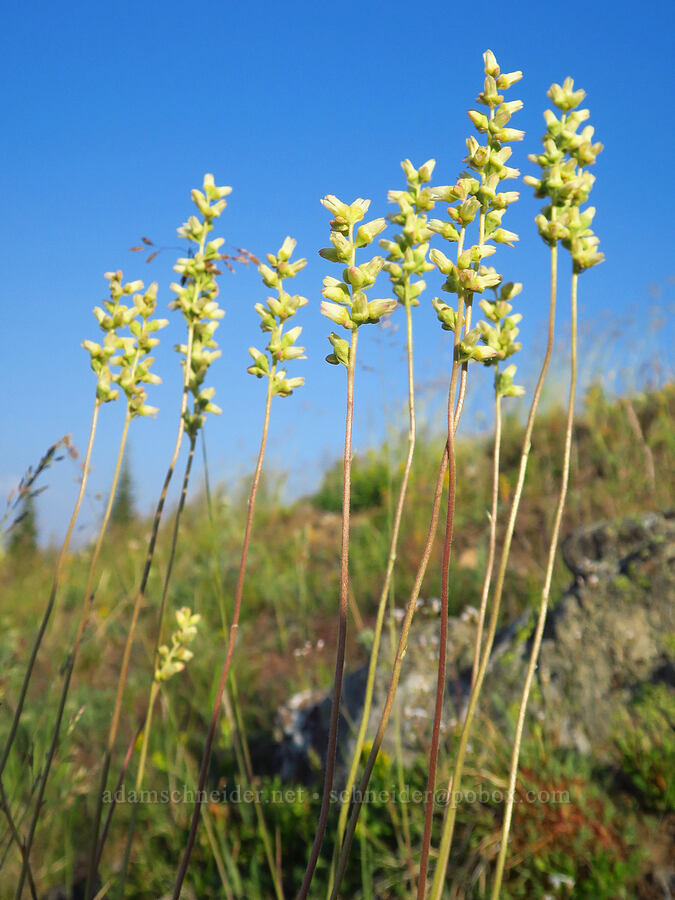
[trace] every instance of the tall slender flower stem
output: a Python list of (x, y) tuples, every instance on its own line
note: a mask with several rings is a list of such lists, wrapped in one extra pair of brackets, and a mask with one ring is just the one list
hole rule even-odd
[(442, 560), (439, 653), (437, 679), (437, 685), (429, 760), (427, 785), (425, 803), (425, 820), (420, 859), (420, 869), (417, 893), (418, 900), (424, 900), (426, 889), (426, 879), (433, 821), (436, 773), (446, 674), (450, 558), (454, 525), (456, 490), (456, 461), (454, 415), (455, 396), (459, 371), (459, 346), (464, 315), (464, 296), (459, 296), (457, 323), (454, 334), (453, 362), (448, 399), (448, 426), (447, 449), (449, 478), (445, 535)]
[(175, 445), (154, 516), (145, 563), (133, 610), (124, 650), (118, 683), (115, 703), (104, 755), (93, 826), (89, 869), (85, 894), (85, 900), (91, 898), (99, 851), (98, 836), (100, 828), (105, 791), (119, 724), (123, 697), (136, 625), (144, 599), (153, 559), (159, 528), (168, 491), (181, 448), (185, 424), (184, 419), (187, 408), (194, 328), (194, 324), (190, 323), (188, 330), (187, 348), (184, 366), (184, 378), (178, 429)]
[(539, 613), (520, 703), (512, 752), (509, 780), (500, 849), (491, 896), (492, 900), (498, 900), (502, 881), (508, 845), (508, 839), (512, 817), (520, 751), (525, 718), (532, 683), (539, 655), (547, 613), (553, 572), (558, 546), (562, 519), (567, 497), (572, 444), (577, 377), (577, 301), (578, 273), (573, 271), (571, 293), (571, 329), (570, 348), (571, 354), (569, 400), (566, 427), (561, 485), (547, 561), (544, 584), (541, 595)]
[(96, 398), (94, 404), (87, 447), (79, 489), (69, 524), (58, 557), (48, 600), (38, 632), (36, 636), (26, 670), (22, 686), (14, 712), (12, 723), (0, 762), (0, 777), (4, 771), (18, 727), (37, 656), (53, 610), (63, 567), (76, 521), (78, 517), (86, 486), (98, 417), (102, 401)]
[(84, 632), (94, 594), (94, 579), (114, 500), (125, 449), (129, 426), (132, 418), (132, 413), (128, 405), (119, 446), (112, 482), (103, 518), (91, 560), (85, 592), (83, 608), (75, 639), (65, 667), (64, 679), (56, 719), (38, 788), (34, 812), (25, 844), (24, 862), (15, 894), (16, 900), (20, 900), (26, 876), (29, 857), (37, 825), (42, 808), (42, 804), (48, 778), (58, 744), (61, 726), (73, 671), (79, 648)]
[[(154, 659), (153, 678), (149, 693), (139, 761), (135, 785), (136, 794), (139, 795), (142, 788), (154, 707), (161, 684), (154, 678), (154, 674), (159, 664), (159, 650), (170, 583), (177, 544), (180, 522), (186, 499), (194, 455), (196, 435), (190, 435), (190, 442), (179, 502), (174, 518), (171, 544), (164, 581), (157, 626)], [(126, 880), (137, 816), (138, 804), (133, 804), (127, 832), (127, 838), (118, 888), (119, 897), (122, 897)], [(104, 846), (100, 843), (98, 852), (99, 860)]]
[(476, 681), (480, 662), (483, 632), (495, 558), (499, 491), (500, 455), (502, 428), (501, 395), (497, 392), (495, 398), (495, 429), (493, 459), (493, 473), (488, 554), (482, 590), (475, 642), (475, 649), (471, 684), (473, 689)]
[(226, 653), (217, 690), (201, 763), (194, 807), (189, 834), (177, 874), (173, 894), (174, 900), (178, 900), (188, 867), (199, 824), (202, 800), (221, 704), (234, 650), (238, 629), (246, 566), (252, 528), (256, 497), (262, 469), (268, 434), (273, 385), (271, 377), (268, 386), (261, 442), (248, 503), (248, 510), (233, 611)]
[[(176, 878), (174, 896), (179, 897), (189, 864), (199, 825), (202, 800), (215, 734), (237, 636), (256, 498), (267, 444), (272, 399), (276, 394), (286, 398), (304, 383), (304, 378), (286, 378), (286, 371), (277, 367), (281, 361), (303, 358), (304, 348), (294, 345), (303, 328), (297, 326), (284, 334), (283, 325), (299, 308), (307, 303), (307, 299), (298, 295), (291, 296), (283, 290), (283, 279), (294, 277), (307, 263), (306, 259), (289, 262), (297, 242), (287, 235), (277, 255), (267, 253), (268, 265), (260, 264), (258, 270), (265, 284), (278, 290), (279, 299), (269, 298), (266, 306), (259, 302), (255, 308), (261, 319), (261, 330), (271, 333), (266, 355), (254, 347), (248, 348), (254, 362), (247, 370), (258, 378), (267, 378), (267, 397), (259, 452), (248, 502), (248, 512), (226, 653), (206, 738), (198, 779), (197, 795), (187, 840)], [(256, 812), (267, 859), (278, 900), (283, 900), (283, 892), (279, 872), (272, 856), (269, 837), (261, 807), (256, 803)], [(250, 779), (253, 774), (242, 724), (239, 720), (234, 729), (241, 735), (246, 765), (239, 766), (241, 771), (247, 770)], [(213, 528), (213, 520), (207, 470), (207, 494), (209, 505), (209, 517)], [(217, 575), (218, 589), (222, 596), (222, 583)], [(221, 612), (225, 626), (224, 608), (221, 603)]]
[[(433, 822), (436, 774), (446, 676), (450, 562), (453, 536), (456, 495), (456, 459), (453, 411), (455, 388), (459, 365), (460, 334), (464, 318), (464, 333), (468, 334), (471, 324), (473, 295), (469, 292), (466, 296), (466, 316), (465, 311), (465, 295), (459, 294), (457, 323), (455, 329), (453, 364), (448, 404), (448, 441), (449, 485), (442, 567), (439, 651), (437, 682), (431, 745), (429, 753), (429, 769), (425, 801), (425, 822), (420, 859), (420, 875), (418, 885), (418, 900), (424, 900)], [(461, 411), (465, 399), (468, 370), (468, 359), (462, 365), (458, 405)], [(482, 251), (485, 241), (485, 212), (481, 209), (479, 217), (479, 235), (478, 250)], [(458, 247), (458, 257), (464, 244), (461, 238)], [(478, 260), (474, 267), (477, 273), (481, 265)], [(488, 159), (490, 154), (490, 145), (488, 141)], [(490, 109), (490, 120), (493, 113)]]
[[(231, 702), (226, 689), (223, 694), (223, 705), (234, 736), (235, 749), (241, 779), (247, 778), (249, 784), (253, 784), (254, 774), (248, 743), (240, 708), (235, 672), (231, 670), (230, 679), (232, 698)], [(202, 446), (204, 465), (205, 490), (214, 563), (214, 579), (216, 586), (223, 630), (227, 628), (224, 590), (218, 564), (217, 543), (204, 430), (202, 430)], [(271, 876), (275, 884), (275, 890), (278, 900), (283, 900), (283, 889), (281, 877), (273, 857), (269, 832), (261, 804), (257, 802), (254, 804), (264, 850)], [(205, 817), (205, 827), (209, 820)]]
[(96, 863), (97, 869), (100, 864), (101, 859), (116, 806), (116, 799), (125, 779), (126, 773), (138, 741), (143, 731), (145, 724), (145, 719), (143, 719), (135, 732), (131, 737), (115, 788), (108, 813), (101, 835)]
[(363, 748), (372, 704), (377, 663), (385, 613), (397, 555), (398, 540), (410, 473), (414, 454), (416, 435), (412, 317), (410, 304), (407, 300), (404, 304), (406, 315), (406, 339), (408, 374), (408, 409), (409, 413), (408, 450), (403, 472), (392, 528), (387, 566), (379, 600), (366, 684), (362, 715), (356, 739), (351, 766), (344, 791), (344, 800), (340, 810), (337, 831), (337, 837), (331, 867), (331, 876), (329, 882), (329, 893), (332, 888), (337, 857), (343, 838), (349, 810), (349, 800), (356, 778)]
[(27, 878), (32, 900), (37, 900), (37, 894), (33, 876), (25, 846), (17, 827), (12, 814), (8, 798), (2, 782), (0, 780), (0, 803), (8, 823), (12, 840), (17, 846), (27, 868)]
[[(347, 863), (361, 808), (392, 711), (413, 618), (436, 535), (445, 476), (448, 466), (448, 446), (446, 441), (442, 456), (435, 488), (429, 527), (426, 541), (422, 553), (416, 576), (401, 627), (398, 645), (393, 665), (390, 683), (375, 737), (355, 796), (339, 858), (335, 879), (330, 900), (337, 900), (340, 886), (346, 870)], [(455, 407), (454, 427), (456, 431), (462, 409)]]
[(174, 519), (170, 550), (165, 575), (158, 619), (155, 648), (155, 661), (157, 662), (158, 653), (166, 609), (169, 589), (175, 557), (181, 518), (184, 509), (194, 457), (196, 439), (196, 435), (190, 435), (190, 441), (179, 502)]
[(354, 379), (358, 334), (358, 329), (353, 329), (351, 339), (347, 372), (347, 400), (344, 453), (341, 558), (338, 639), (334, 687), (325, 764), (323, 794), (315, 838), (305, 874), (298, 896), (298, 900), (306, 900), (319, 856), (325, 833), (330, 807), (330, 796), (333, 784), (336, 757), (341, 695), (346, 649), (349, 581), (349, 554), (352, 438), (354, 395)]
[(470, 697), (457, 752), (454, 770), (449, 783), (448, 805), (444, 821), (436, 868), (430, 894), (431, 900), (441, 899), (456, 817), (456, 804), (452, 798), (460, 791), (465, 755), (473, 719), (489, 662), (496, 631), (511, 545), (524, 484), (531, 446), (531, 438), (539, 402), (550, 363), (554, 343), (557, 278), (557, 245), (551, 246), (551, 279), (547, 344), (542, 365), (535, 389), (524, 435), (517, 481), (513, 497), (501, 554), (493, 602), (484, 649)]

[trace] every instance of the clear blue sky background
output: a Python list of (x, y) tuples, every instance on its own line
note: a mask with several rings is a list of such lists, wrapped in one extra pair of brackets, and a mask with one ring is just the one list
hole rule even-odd
[[(372, 214), (387, 214), (386, 190), (403, 186), (399, 160), (437, 158), (435, 183), (451, 183), (458, 174), (470, 125), (466, 114), (482, 84), (482, 52), (490, 46), (505, 71), (521, 68), (526, 76), (508, 95), (526, 103), (512, 124), (527, 131), (527, 141), (514, 145), (514, 163), (525, 173), (534, 170), (525, 157), (539, 146), (548, 85), (570, 74), (587, 92), (597, 138), (606, 145), (596, 168), (596, 229), (608, 261), (583, 277), (581, 311), (588, 322), (583, 351), (608, 374), (644, 360), (651, 344), (664, 363), (673, 341), (672, 323), (655, 336), (640, 324), (628, 340), (605, 348), (603, 341), (659, 304), (664, 318), (672, 311), (673, 6), (667, 2), (457, 4), (436, 2), (342, 3), (157, 3), (147, 2), (6, 4), (0, 41), (3, 115), (0, 238), (5, 260), (0, 281), (3, 338), (0, 458), (0, 490), (3, 495), (54, 439), (68, 431), (83, 450), (95, 384), (80, 340), (98, 336), (91, 308), (105, 296), (104, 270), (122, 268), (126, 277), (160, 281), (160, 304), (169, 303), (173, 249), (148, 266), (128, 249), (144, 234), (161, 244), (177, 245), (175, 230), (191, 211), (190, 192), (207, 170), (234, 189), (217, 233), (259, 255), (277, 249), (286, 234), (294, 235), (309, 264), (293, 286), (311, 300), (301, 312), (310, 359), (293, 365), (293, 374), (306, 374), (308, 386), (274, 406), (269, 463), (288, 472), (293, 492), (314, 488), (323, 464), (339, 455), (344, 411), (344, 371), (324, 364), (329, 325), (319, 314), (321, 279), (333, 269), (316, 255), (327, 242), (329, 218), (318, 199), (325, 194), (373, 197)], [(213, 478), (229, 479), (250, 468), (258, 443), (264, 384), (246, 374), (248, 345), (262, 342), (253, 305), (267, 294), (255, 269), (223, 275), (221, 301), (228, 312), (218, 334), (224, 354), (210, 376), (226, 414), (207, 428)], [(138, 422), (130, 439), (139, 503), (147, 510), (160, 487), (177, 423), (179, 368), (172, 346), (183, 334), (175, 317), (156, 359), (164, 384), (151, 392), (160, 418)], [(540, 349), (547, 290), (547, 255), (532, 223), (539, 206), (526, 187), (504, 224), (522, 235), (516, 249), (501, 248), (494, 262), (507, 278), (526, 283), (517, 307), (524, 313), (523, 342), (533, 353)], [(372, 328), (360, 344), (361, 360), (378, 371), (359, 372), (356, 447), (373, 444), (383, 433), (383, 383), (389, 409), (398, 408), (405, 396), (400, 345)], [(447, 342), (428, 303), (441, 284), (431, 273), (426, 303), (416, 312), (419, 379), (432, 383), (447, 367)], [(84, 510), (83, 525), (93, 522), (101, 505), (94, 495), (109, 483), (122, 409), (107, 409), (97, 444), (91, 495)], [(49, 488), (38, 509), (45, 534), (59, 533), (74, 495), (76, 469), (65, 461), (48, 476)]]

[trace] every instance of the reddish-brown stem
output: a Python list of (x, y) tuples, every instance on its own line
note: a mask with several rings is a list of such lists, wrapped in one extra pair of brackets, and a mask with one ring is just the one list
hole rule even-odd
[(452, 797), (460, 791), (464, 760), (471, 728), (490, 658), (497, 626), (508, 561), (528, 464), (533, 429), (539, 402), (550, 363), (554, 342), (557, 275), (557, 246), (551, 247), (551, 282), (547, 346), (532, 400), (524, 435), (517, 481), (512, 501), (501, 553), (488, 629), (475, 683), (472, 689), (457, 751), (454, 770), (450, 780), (449, 801), (443, 826), (437, 865), (431, 889), (430, 900), (441, 900), (447, 865), (453, 837), (457, 806)]
[(350, 768), (344, 790), (344, 799), (340, 809), (336, 834), (337, 838), (331, 864), (328, 893), (332, 888), (335, 865), (345, 829), (349, 807), (349, 798), (357, 776), (365, 739), (372, 703), (379, 650), (386, 606), (392, 583), (397, 554), (398, 542), (409, 478), (412, 466), (416, 439), (416, 425), (413, 356), (413, 340), (411, 306), (407, 297), (408, 283), (406, 282), (404, 302), (406, 317), (408, 380), (408, 408), (409, 416), (408, 451), (404, 468), (392, 527), (387, 565), (378, 603), (378, 607), (367, 676), (361, 720), (357, 734)]
[[(409, 633), (436, 535), (445, 474), (448, 466), (448, 445), (446, 440), (435, 488), (430, 522), (427, 537), (414, 583), (403, 620), (389, 686), (378, 726), (367, 762), (355, 796), (337, 866), (335, 880), (331, 894), (330, 900), (337, 900), (340, 887), (345, 871), (360, 812), (391, 713), (400, 677), (402, 663), (406, 652)], [(453, 425), (456, 432), (461, 410), (456, 407)]]
[(454, 340), (453, 361), (448, 400), (448, 431), (447, 448), (449, 479), (445, 537), (444, 541), (442, 566), (439, 653), (436, 693), (431, 743), (429, 755), (429, 768), (425, 804), (425, 821), (420, 860), (420, 869), (417, 894), (418, 900), (424, 900), (426, 888), (426, 879), (433, 821), (436, 774), (446, 675), (450, 559), (453, 533), (456, 491), (456, 464), (454, 410), (456, 388), (459, 371), (459, 345), (464, 314), (464, 300), (460, 295), (458, 309), (458, 317)]
[(222, 668), (205, 743), (200, 769), (194, 809), (189, 834), (177, 874), (173, 894), (174, 900), (178, 900), (194, 846), (200, 819), (202, 801), (220, 709), (234, 650), (238, 629), (247, 560), (254, 514), (256, 497), (264, 459), (268, 432), (272, 397), (273, 379), (269, 378), (263, 428), (259, 452), (248, 502), (248, 509), (233, 610), (225, 658)]
[(334, 687), (325, 764), (323, 794), (315, 838), (303, 881), (298, 896), (298, 900), (303, 900), (307, 898), (325, 834), (330, 807), (330, 796), (333, 784), (336, 757), (341, 695), (346, 650), (349, 577), (349, 543), (350, 521), (351, 471), (351, 457), (354, 387), (354, 377), (358, 331), (353, 330), (347, 372), (347, 402), (344, 454), (343, 500), (339, 613), (339, 624)]

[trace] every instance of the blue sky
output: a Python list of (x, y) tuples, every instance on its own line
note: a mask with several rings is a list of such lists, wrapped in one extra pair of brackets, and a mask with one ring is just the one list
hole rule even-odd
[[(0, 41), (3, 113), (0, 240), (5, 256), (0, 289), (3, 334), (0, 459), (1, 496), (59, 435), (68, 432), (83, 450), (95, 383), (80, 341), (98, 334), (91, 308), (105, 296), (104, 271), (122, 268), (126, 277), (160, 281), (160, 304), (169, 303), (174, 250), (166, 250), (151, 266), (127, 250), (145, 234), (159, 244), (178, 246), (175, 230), (191, 212), (190, 191), (208, 171), (234, 189), (216, 232), (259, 255), (278, 248), (287, 233), (298, 239), (298, 252), (310, 261), (293, 286), (311, 300), (301, 314), (310, 358), (292, 366), (308, 383), (290, 399), (274, 401), (269, 464), (287, 472), (293, 493), (314, 487), (324, 464), (340, 454), (344, 409), (344, 372), (324, 364), (329, 323), (319, 315), (321, 280), (333, 268), (316, 255), (328, 237), (328, 216), (318, 201), (325, 193), (373, 198), (372, 214), (387, 215), (386, 190), (404, 185), (399, 160), (437, 158), (435, 184), (455, 181), (471, 127), (466, 115), (482, 85), (482, 52), (490, 46), (505, 71), (522, 68), (525, 77), (508, 95), (526, 104), (511, 124), (527, 131), (527, 140), (514, 146), (514, 166), (532, 172), (526, 154), (538, 150), (548, 85), (571, 74), (586, 93), (597, 138), (606, 145), (596, 167), (595, 226), (608, 261), (584, 276), (581, 289), (585, 360), (595, 360), (605, 375), (631, 366), (653, 347), (663, 361), (672, 346), (673, 265), (672, 256), (672, 5), (667, 2), (567, 4), (523, 3), (473, 6), (395, 0), (389, 3), (293, 4), (152, 3), (6, 5)], [(250, 468), (257, 448), (264, 385), (246, 373), (248, 345), (262, 342), (253, 305), (267, 295), (255, 269), (222, 277), (221, 302), (227, 314), (218, 334), (224, 354), (210, 376), (226, 414), (207, 425), (212, 478), (229, 480)], [(163, 381), (150, 400), (162, 409), (157, 421), (140, 421), (131, 436), (131, 458), (141, 507), (147, 509), (157, 495), (176, 429), (180, 372), (172, 346), (183, 334), (175, 314), (156, 359)], [(540, 349), (547, 294), (547, 255), (532, 223), (539, 206), (526, 186), (504, 223), (522, 237), (515, 249), (500, 248), (494, 262), (508, 279), (524, 281), (522, 341), (532, 356)], [(397, 410), (405, 397), (399, 330), (392, 341), (373, 327), (359, 346), (363, 367), (357, 386), (356, 448), (375, 443), (383, 434), (385, 411)], [(447, 335), (441, 332), (428, 300), (441, 286), (431, 273), (426, 301), (416, 312), (417, 374), (423, 383), (436, 383), (447, 365)], [(122, 409), (107, 409), (97, 442), (92, 488), (82, 519), (85, 530), (101, 506), (95, 495), (109, 483)], [(76, 469), (65, 461), (48, 476), (49, 490), (39, 501), (44, 534), (59, 533), (74, 495)], [(645, 328), (655, 307), (672, 318), (656, 336)], [(604, 346), (607, 333), (624, 332), (624, 341)]]

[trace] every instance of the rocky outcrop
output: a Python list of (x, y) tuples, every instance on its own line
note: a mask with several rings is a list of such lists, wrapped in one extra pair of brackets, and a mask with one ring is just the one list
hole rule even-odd
[[(575, 581), (549, 612), (529, 714), (539, 719), (544, 733), (558, 744), (602, 757), (618, 714), (641, 686), (650, 681), (672, 681), (675, 670), (675, 513), (669, 512), (598, 524), (572, 532), (563, 542), (562, 555)], [(435, 693), (438, 644), (438, 601), (423, 602), (413, 625), (396, 700), (396, 714), (401, 716), (404, 751), (410, 759), (428, 742)], [(307, 781), (323, 763), (330, 710), (330, 693), (295, 695), (279, 712), (277, 732), (281, 776)], [(497, 722), (518, 699), (531, 646), (532, 616), (526, 614), (500, 631), (496, 638), (482, 698), (483, 710)], [(475, 610), (467, 608), (461, 617), (450, 620), (448, 643), (448, 676), (444, 729), (451, 728), (464, 714), (469, 688), (475, 626)], [(360, 721), (366, 677), (365, 667), (346, 676), (340, 730), (339, 764), (350, 760), (355, 726)], [(389, 683), (389, 641), (384, 639), (368, 733), (375, 731)], [(392, 737), (386, 737), (385, 748), (391, 750)]]

